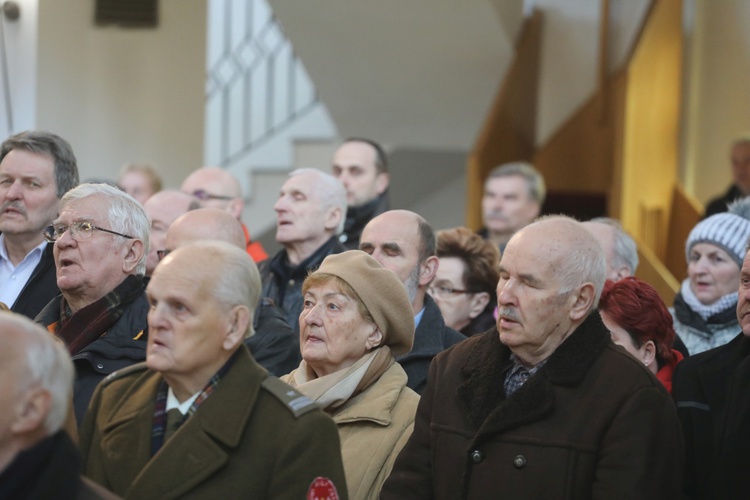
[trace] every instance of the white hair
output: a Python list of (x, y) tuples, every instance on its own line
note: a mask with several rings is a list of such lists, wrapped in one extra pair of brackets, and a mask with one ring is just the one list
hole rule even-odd
[(19, 369), (19, 385), (18, 390), (24, 392), (33, 388), (39, 387), (49, 393), (51, 398), (50, 410), (44, 422), (44, 428), (47, 435), (51, 435), (63, 427), (68, 414), (74, 380), (74, 366), (69, 354), (62, 343), (58, 341), (42, 327), (23, 316), (8, 312), (0, 312), (0, 330), (18, 329), (23, 335), (23, 357), (19, 360), (22, 365)]
[(344, 230), (347, 208), (346, 189), (339, 179), (330, 174), (314, 168), (300, 168), (293, 171), (289, 174), (290, 178), (297, 175), (308, 174), (313, 174), (317, 177), (314, 187), (322, 206), (326, 210), (332, 208), (339, 208), (341, 212), (341, 218), (335, 232), (336, 236)]
[(607, 225), (613, 228), (615, 233), (614, 244), (614, 258), (613, 267), (618, 268), (624, 266), (630, 270), (631, 275), (634, 275), (639, 262), (637, 246), (634, 240), (623, 228), (620, 222), (615, 219), (607, 217), (595, 217), (589, 222), (595, 222)]
[[(130, 195), (113, 186), (101, 183), (83, 183), (69, 191), (62, 197), (60, 207), (61, 211), (69, 202), (78, 201), (91, 196), (101, 196), (108, 201), (108, 220), (111, 230), (130, 236), (143, 242), (144, 248), (143, 256), (136, 266), (135, 272), (136, 276), (144, 276), (146, 269), (146, 260), (150, 247), (150, 220), (142, 205)], [(115, 236), (124, 242), (125, 238)]]

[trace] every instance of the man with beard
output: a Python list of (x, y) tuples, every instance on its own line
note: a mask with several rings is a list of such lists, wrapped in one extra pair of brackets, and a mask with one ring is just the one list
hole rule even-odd
[(434, 358), (425, 391), (418, 407), (413, 434), (400, 454), (380, 496), (385, 500), (401, 498), (467, 499), (512, 498), (598, 499), (602, 498), (681, 499), (683, 441), (675, 408), (665, 388), (643, 364), (610, 340), (610, 336), (596, 309), (606, 276), (605, 253), (591, 234), (575, 220), (565, 217), (549, 217), (528, 226), (512, 236), (501, 259), (497, 289), (499, 312), (497, 328), (475, 336)]
[(542, 175), (531, 165), (524, 162), (515, 162), (501, 165), (492, 170), (485, 182), (482, 204), (483, 219), (484, 227), (479, 234), (495, 243), (502, 252), (513, 234), (533, 221), (539, 214), (545, 199), (545, 185)]
[(408, 387), (419, 393), (424, 389), (431, 360), (436, 354), (466, 338), (462, 334), (446, 326), (439, 308), (426, 292), (437, 271), (439, 261), (436, 255), (436, 237), (432, 228), (423, 217), (413, 212), (402, 210), (393, 210), (384, 213), (373, 219), (366, 225), (362, 233), (359, 248), (372, 256), (386, 268), (392, 270), (404, 284), (414, 312), (416, 329), (413, 347), (410, 352), (397, 358), (408, 375)]
[(42, 232), (57, 215), (60, 198), (79, 183), (76, 159), (68, 142), (54, 134), (37, 131), (26, 131), (10, 137), (0, 145), (0, 237), (0, 301), (10, 307), (12, 311), (33, 319), (49, 301), (59, 293), (56, 281), (53, 254), (53, 245), (45, 241)]

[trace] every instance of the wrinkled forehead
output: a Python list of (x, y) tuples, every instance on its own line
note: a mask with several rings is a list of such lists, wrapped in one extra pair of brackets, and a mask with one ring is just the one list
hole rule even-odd
[(80, 221), (101, 221), (108, 220), (109, 202), (104, 196), (96, 194), (80, 199), (76, 199), (65, 202), (61, 207), (57, 222), (63, 222), (68, 223)]
[(530, 195), (530, 191), (529, 184), (523, 176), (519, 175), (508, 175), (508, 176), (488, 178), (485, 185), (485, 191), (494, 194), (507, 194)]
[(419, 227), (417, 221), (410, 217), (394, 214), (388, 214), (372, 220), (365, 228), (360, 241), (377, 246), (381, 246), (387, 244), (397, 244), (405, 250), (418, 252), (419, 248)]

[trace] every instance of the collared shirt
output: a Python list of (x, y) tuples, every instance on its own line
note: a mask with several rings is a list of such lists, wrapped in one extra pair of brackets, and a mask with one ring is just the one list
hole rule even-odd
[(20, 263), (16, 266), (13, 265), (9, 258), (5, 244), (4, 234), (0, 234), (0, 302), (5, 303), (8, 307), (12, 307), (18, 296), (33, 273), (34, 270), (41, 260), (44, 249), (48, 243), (44, 241), (30, 251)]
[(513, 361), (513, 365), (509, 368), (504, 381), (504, 386), (506, 397), (509, 397), (517, 390), (531, 377), (541, 369), (547, 361), (547, 358), (530, 369), (525, 368), (515, 354), (511, 354), (511, 360)]
[(420, 312), (416, 314), (414, 319), (415, 325), (415, 329), (417, 328), (424, 314), (426, 307), (423, 307)]
[(198, 391), (189, 398), (182, 403), (177, 399), (171, 387), (168, 387), (167, 400), (165, 411), (169, 412), (168, 411), (175, 408), (179, 410), (182, 415), (187, 414), (190, 408), (202, 391)]

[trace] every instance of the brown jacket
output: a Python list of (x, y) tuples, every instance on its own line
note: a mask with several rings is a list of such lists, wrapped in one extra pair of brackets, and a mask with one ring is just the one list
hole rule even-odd
[(336, 428), (331, 419), (296, 391), (272, 377), (253, 360), (243, 345), (234, 363), (213, 392), (190, 418), (182, 425), (152, 458), (150, 453), (155, 397), (162, 376), (140, 364), (111, 375), (97, 388), (81, 429), (80, 441), (86, 460), (85, 474), (90, 478), (125, 498), (152, 499), (191, 498), (245, 498), (304, 499), (316, 478), (325, 477), (334, 484), (341, 499), (347, 498), (346, 488)]
[(457, 499), (516, 498), (549, 498), (562, 499), (615, 498), (664, 499), (681, 497), (683, 443), (674, 405), (661, 383), (628, 353), (613, 344), (596, 311), (559, 346), (544, 366), (510, 397), (504, 397), (503, 380), (510, 364), (510, 350), (500, 342), (496, 329), (473, 337), (436, 356), (431, 366), (426, 390), (419, 404), (414, 430), (383, 488), (382, 499), (413, 498)]

